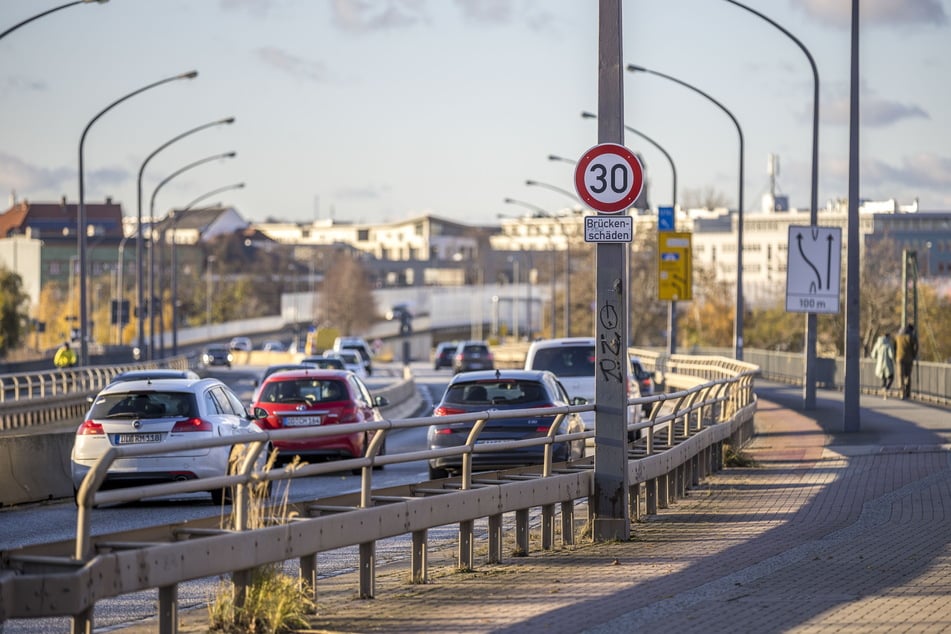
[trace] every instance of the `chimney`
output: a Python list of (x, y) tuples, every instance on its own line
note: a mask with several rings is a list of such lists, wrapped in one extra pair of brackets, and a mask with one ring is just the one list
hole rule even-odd
[(61, 207), (66, 208), (67, 204), (67, 199), (66, 194), (62, 195), (60, 201)]
[(111, 196), (107, 196), (105, 199), (105, 204), (107, 205), (111, 205), (112, 203), (112, 198)]
[(9, 199), (11, 208), (16, 206), (17, 202), (17, 199), (15, 190), (11, 190), (10, 196)]

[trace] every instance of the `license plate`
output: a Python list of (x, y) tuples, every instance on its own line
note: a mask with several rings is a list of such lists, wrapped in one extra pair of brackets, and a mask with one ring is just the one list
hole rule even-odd
[(481, 445), (498, 444), (503, 443), (508, 441), (505, 440), (477, 440), (475, 445)]
[(322, 416), (300, 416), (286, 417), (282, 420), (285, 427), (314, 426), (320, 425), (322, 421)]
[(134, 444), (155, 443), (162, 442), (164, 435), (163, 433), (125, 433), (117, 435), (117, 444), (122, 445)]

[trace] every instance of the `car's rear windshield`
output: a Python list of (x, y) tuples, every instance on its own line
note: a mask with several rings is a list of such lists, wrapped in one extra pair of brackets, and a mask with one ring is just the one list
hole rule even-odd
[(194, 394), (187, 392), (170, 392), (150, 391), (148, 392), (115, 392), (107, 394), (100, 394), (94, 402), (90, 412), (90, 418), (95, 419), (118, 418), (137, 418), (194, 417), (198, 415)]
[(530, 405), (548, 401), (543, 385), (535, 381), (502, 381), (481, 381), (476, 383), (462, 382), (452, 385), (447, 392), (445, 402), (460, 405), (491, 404), (514, 405)]
[(576, 346), (565, 346), (537, 349), (533, 357), (531, 370), (548, 370), (560, 377), (568, 377), (595, 376), (595, 349), (593, 345), (580, 345)]
[(259, 400), (265, 402), (329, 402), (349, 399), (349, 395), (343, 381), (332, 379), (298, 379), (296, 380), (286, 380), (272, 381), (266, 384), (262, 390)]
[(487, 346), (480, 344), (466, 344), (463, 349), (463, 354), (474, 354), (487, 355), (489, 351)]

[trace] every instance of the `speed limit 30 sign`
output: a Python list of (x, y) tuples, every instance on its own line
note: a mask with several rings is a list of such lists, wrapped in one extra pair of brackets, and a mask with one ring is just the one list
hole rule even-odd
[(619, 144), (605, 143), (589, 149), (578, 161), (575, 172), (575, 186), (580, 197), (590, 208), (603, 213), (618, 213), (628, 208), (636, 201), (643, 187), (643, 169), (637, 157), (627, 148)]

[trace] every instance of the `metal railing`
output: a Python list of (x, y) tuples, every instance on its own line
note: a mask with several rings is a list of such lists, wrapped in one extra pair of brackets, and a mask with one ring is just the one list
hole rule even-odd
[[(472, 457), (483, 451), (498, 451), (503, 445), (479, 445), (479, 432), (488, 419), (525, 415), (525, 409), (444, 416), (439, 421), (476, 422), (463, 446), (379, 456), (386, 435), (394, 430), (427, 427), (436, 419), (421, 418), (255, 433), (233, 475), (137, 488), (99, 491), (112, 460), (158, 452), (154, 447), (117, 447), (109, 450), (86, 477), (78, 493), (77, 535), (71, 550), (46, 544), (4, 554), (0, 575), (0, 619), (72, 616), (73, 631), (91, 631), (94, 606), (98, 600), (148, 589), (159, 588), (160, 632), (175, 632), (177, 583), (230, 572), (239, 597), (250, 578), (252, 568), (298, 558), (304, 583), (316, 593), (316, 553), (358, 544), (360, 556), (360, 596), (370, 598), (375, 592), (375, 542), (383, 538), (412, 534), (412, 580), (426, 580), (426, 530), (452, 523), (459, 523), (459, 567), (473, 568), (474, 520), (488, 517), (489, 562), (501, 560), (502, 514), (515, 512), (519, 550), (529, 554), (528, 508), (542, 507), (542, 548), (552, 547), (556, 506), (561, 505), (563, 540), (573, 544), (573, 501), (594, 495), (593, 459), (552, 464), (552, 444), (587, 438), (595, 432), (560, 434), (556, 423), (545, 437), (507, 443), (505, 447), (544, 445), (543, 465), (480, 475), (472, 471)], [(707, 357), (697, 360), (684, 359), (681, 367), (720, 376), (682, 390), (629, 401), (632, 405), (653, 404), (649, 417), (629, 425), (629, 434), (641, 437), (629, 445), (628, 477), (633, 492), (646, 497), (648, 512), (654, 512), (705, 474), (722, 466), (723, 443), (740, 445), (750, 437), (755, 401), (752, 387), (756, 366), (723, 358)], [(182, 527), (168, 526), (94, 537), (90, 534), (90, 518), (96, 506), (169, 494), (220, 488), (234, 487), (233, 513), (227, 526), (214, 517)], [(283, 518), (270, 518), (258, 527), (249, 522), (255, 485), (349, 469), (361, 470), (361, 492), (297, 505)], [(376, 432), (362, 458), (261, 472), (254, 467), (271, 441), (357, 432)], [(449, 455), (463, 457), (461, 477), (373, 490), (373, 467)], [(559, 419), (573, 412), (598, 411), (595, 404), (529, 410), (534, 415), (552, 415)], [(244, 439), (213, 439), (176, 444), (173, 449), (241, 445)], [(668, 385), (697, 383), (695, 377), (670, 373)]]
[(122, 372), (135, 369), (170, 368), (183, 370), (189, 368), (187, 359), (183, 357), (170, 358), (161, 364), (140, 362), (121, 365), (85, 366), (27, 373), (0, 374), (0, 404), (31, 399), (53, 397), (98, 391), (107, 385), (113, 377)]

